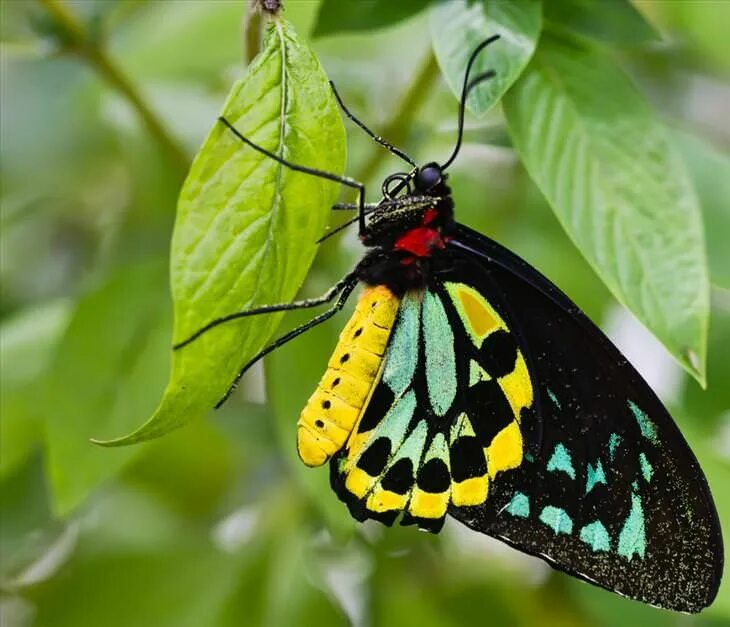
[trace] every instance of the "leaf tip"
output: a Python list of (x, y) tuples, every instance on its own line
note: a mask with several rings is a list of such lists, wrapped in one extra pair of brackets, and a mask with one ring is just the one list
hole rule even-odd
[(682, 351), (683, 356), (686, 358), (689, 372), (697, 381), (703, 390), (707, 389), (706, 371), (704, 359), (701, 359), (697, 351), (690, 347), (685, 347)]
[(133, 444), (139, 442), (138, 438), (134, 437), (134, 433), (128, 435), (106, 440), (102, 439), (92, 438), (88, 439), (90, 443), (103, 448), (113, 448)]

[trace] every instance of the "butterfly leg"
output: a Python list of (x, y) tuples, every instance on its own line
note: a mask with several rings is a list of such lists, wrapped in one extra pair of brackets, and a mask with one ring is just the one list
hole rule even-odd
[(264, 306), (256, 308), (233, 313), (215, 319), (205, 325), (199, 329), (189, 337), (181, 342), (173, 345), (173, 350), (177, 350), (189, 344), (209, 330), (221, 324), (234, 320), (254, 315), (284, 311), (302, 309), (315, 307), (331, 301), (335, 296), (341, 292), (351, 283), (357, 281), (354, 271), (347, 275), (328, 290), (325, 294), (320, 297), (285, 303)]
[(365, 226), (364, 218), (365, 214), (364, 208), (365, 188), (364, 184), (349, 177), (338, 175), (306, 166), (295, 164), (272, 152), (254, 143), (238, 131), (233, 124), (228, 121), (225, 117), (220, 116), (219, 121), (223, 123), (239, 140), (255, 150), (267, 156), (283, 166), (295, 171), (303, 173), (333, 181), (357, 190), (357, 205), (359, 212), (359, 220), (361, 232), (364, 232)]
[(224, 396), (215, 406), (216, 410), (226, 401), (237, 386), (240, 380), (250, 367), (266, 355), (293, 339), (312, 328), (326, 321), (340, 311), (345, 304), (349, 296), (359, 282), (354, 273), (347, 276), (343, 281), (344, 283), (341, 289), (339, 297), (335, 303), (331, 308), (302, 325), (293, 329), (264, 348), (246, 364), (242, 368)]

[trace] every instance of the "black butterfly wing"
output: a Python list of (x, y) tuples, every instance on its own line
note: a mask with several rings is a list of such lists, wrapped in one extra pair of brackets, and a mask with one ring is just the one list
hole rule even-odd
[(708, 486), (698, 462), (666, 409), (643, 379), (599, 329), (552, 283), (514, 254), (493, 241), (460, 225), (450, 246), (455, 259), (453, 280), (468, 280), (501, 307), (525, 354), (536, 391), (535, 407), (540, 427), (539, 446), (527, 451), (521, 466), (498, 475), (484, 504), (476, 507), (449, 507), (449, 514), (473, 529), (494, 536), (523, 551), (541, 557), (556, 568), (626, 596), (669, 609), (695, 613), (713, 602), (722, 576), (723, 548), (718, 518)]

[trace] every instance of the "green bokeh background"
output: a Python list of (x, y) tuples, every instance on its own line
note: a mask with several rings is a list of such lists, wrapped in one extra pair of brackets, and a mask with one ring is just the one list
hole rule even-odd
[[(185, 154), (162, 148), (127, 101), (84, 58), (63, 52), (64, 39), (49, 17), (48, 2), (5, 0), (1, 5), (1, 170), (2, 390), (0, 410), (0, 622), (5, 626), (277, 626), (638, 625), (730, 625), (730, 581), (724, 584), (714, 605), (698, 617), (681, 616), (627, 601), (554, 572), (542, 563), (449, 522), (438, 538), (406, 529), (354, 524), (327, 485), (327, 471), (305, 469), (295, 456), (295, 420), (322, 372), (347, 313), (277, 352), (250, 375), (225, 408), (161, 440), (131, 448), (102, 451), (87, 439), (120, 435), (139, 425), (154, 409), (169, 370), (170, 312), (166, 267), (177, 193), (187, 165), (245, 64), (244, 2), (162, 1), (88, 1), (67, 4), (92, 36), (106, 41), (112, 58)], [(512, 151), (499, 109), (480, 119), (469, 117), (466, 143), (451, 176), (460, 220), (508, 245), (547, 274), (618, 341), (667, 401), (706, 471), (726, 534), (730, 529), (730, 291), (713, 285), (707, 392), (702, 390), (611, 297), (569, 240)], [(635, 4), (663, 36), (658, 43), (622, 47), (616, 53), (646, 97), (677, 132), (702, 203), (711, 261), (726, 285), (729, 271), (722, 257), (730, 231), (730, 125), (730, 50), (728, 2), (644, 1)], [(446, 156), (454, 139), (456, 103), (432, 61), (428, 19), (422, 13), (377, 30), (311, 38), (311, 44), (350, 107), (421, 162)], [(324, 244), (302, 293), (317, 296), (349, 269), (361, 252), (353, 232)], [(379, 180), (400, 165), (350, 125), (348, 171), (377, 189)], [(305, 38), (314, 32), (320, 2), (289, 0), (285, 16)], [(281, 330), (304, 320), (307, 313), (288, 315)]]

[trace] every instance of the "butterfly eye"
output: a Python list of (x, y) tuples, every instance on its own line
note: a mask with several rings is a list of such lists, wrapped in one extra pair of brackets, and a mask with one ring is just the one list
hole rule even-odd
[(430, 163), (420, 169), (417, 174), (416, 179), (416, 188), (423, 190), (429, 190), (442, 181), (442, 172), (440, 167), (434, 163)]

